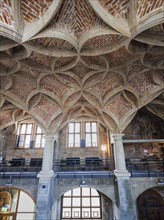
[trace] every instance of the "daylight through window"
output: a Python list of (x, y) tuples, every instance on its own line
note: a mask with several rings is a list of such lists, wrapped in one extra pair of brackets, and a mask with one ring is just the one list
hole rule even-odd
[(18, 129), (17, 136), (18, 134), (17, 143), (17, 147), (22, 148), (43, 148), (45, 143), (44, 133), (40, 128), (40, 127), (33, 123), (20, 123)]
[(83, 187), (85, 188), (77, 188), (69, 191), (64, 194), (62, 198), (62, 219), (101, 219), (101, 202), (99, 193), (95, 190), (95, 189)]
[(97, 137), (98, 137), (97, 132), (97, 123), (95, 122), (70, 122), (68, 128), (68, 147), (96, 147), (98, 146), (98, 142)]

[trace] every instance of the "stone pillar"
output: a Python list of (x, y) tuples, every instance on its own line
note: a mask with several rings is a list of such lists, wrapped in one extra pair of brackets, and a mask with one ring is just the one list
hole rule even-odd
[(45, 144), (43, 156), (43, 160), (42, 169), (40, 173), (38, 175), (39, 181), (37, 198), (36, 211), (36, 220), (40, 220), (51, 219), (51, 210), (53, 203), (53, 199), (54, 195), (53, 190), (54, 192), (54, 171), (52, 170), (53, 160), (54, 140), (54, 136), (51, 134), (46, 134), (45, 140)]
[(126, 177), (125, 176), (129, 177), (130, 175), (126, 168), (125, 159), (123, 144), (122, 138), (123, 136), (123, 134), (113, 134), (112, 137), (113, 135), (114, 147), (114, 156), (115, 168), (114, 172), (115, 176), (122, 176)]
[(54, 139), (55, 139), (54, 144), (54, 157), (53, 155), (54, 160), (58, 160), (59, 159), (58, 156), (59, 150), (58, 137), (59, 139), (58, 134), (55, 134)]
[(132, 198), (130, 181), (129, 178), (130, 174), (127, 170), (126, 168), (124, 151), (122, 138), (123, 136), (123, 134), (113, 134), (114, 146), (114, 154), (115, 168), (114, 172), (116, 184), (115, 185), (116, 197), (118, 198), (116, 199), (118, 204), (117, 205), (120, 213), (119, 214), (120, 217), (119, 220), (136, 220), (136, 212), (133, 199)]
[(47, 134), (45, 137), (45, 144), (43, 156), (43, 160), (42, 169), (39, 175), (37, 176), (40, 177), (40, 175), (44, 175), (42, 176), (48, 175), (53, 176), (54, 172), (52, 171), (53, 159), (54, 142), (54, 135), (51, 134)]

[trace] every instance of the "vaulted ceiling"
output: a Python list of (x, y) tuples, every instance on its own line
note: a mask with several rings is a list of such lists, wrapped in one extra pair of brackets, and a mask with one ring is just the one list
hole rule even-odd
[(0, 128), (2, 129), (18, 121), (31, 117), (43, 128), (47, 131), (56, 131), (66, 124), (69, 120), (80, 119), (94, 119), (105, 125), (113, 132), (122, 132), (134, 117), (139, 109), (145, 106), (148, 110), (164, 120), (164, 0), (41, 0), (0, 0)]

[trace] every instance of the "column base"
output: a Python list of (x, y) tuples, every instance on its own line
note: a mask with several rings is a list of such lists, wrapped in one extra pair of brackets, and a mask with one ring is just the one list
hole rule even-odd
[(118, 180), (118, 178), (129, 179), (129, 177), (132, 175), (126, 170), (121, 171), (116, 169), (114, 170), (114, 174), (117, 178)]
[(50, 171), (40, 171), (40, 173), (38, 173), (37, 177), (40, 178), (49, 178), (54, 176), (54, 171), (52, 170)]

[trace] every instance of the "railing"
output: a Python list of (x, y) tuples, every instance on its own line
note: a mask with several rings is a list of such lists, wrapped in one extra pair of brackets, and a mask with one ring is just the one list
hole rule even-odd
[(89, 158), (82, 159), (76, 158), (67, 158), (63, 160), (55, 160), (54, 163), (53, 170), (56, 172), (62, 172), (79, 171), (84, 171), (82, 172), (89, 171), (99, 171), (104, 170), (109, 171), (111, 170), (110, 161), (109, 159)]
[[(53, 169), (58, 177), (65, 176), (73, 175), (75, 177), (81, 176), (83, 172), (84, 173), (89, 176), (95, 176), (99, 173), (104, 175), (105, 172), (111, 175), (114, 168), (111, 167), (110, 159), (102, 159), (94, 157), (92, 158), (87, 158), (83, 159), (77, 158), (68, 158), (59, 160), (55, 160), (53, 164)], [(0, 163), (0, 178), (10, 178), (12, 175), (12, 178), (36, 178), (38, 173), (41, 171), (42, 165), (42, 161), (40, 161), (38, 157), (36, 161), (34, 158), (31, 160), (20, 160), (4, 161)], [(126, 164), (127, 170), (131, 173), (131, 177), (164, 177), (164, 160), (160, 159), (156, 160), (138, 159), (126, 159)]]
[(36, 178), (37, 174), (41, 171), (41, 167), (42, 165), (39, 160), (38, 162), (36, 159), (35, 163), (32, 163), (31, 160), (19, 159), (13, 159), (9, 161), (7, 160), (5, 160), (0, 163), (0, 178), (11, 178), (12, 175), (12, 178)]
[[(0, 178), (10, 178), (12, 175), (12, 178), (36, 178), (38, 173), (41, 171), (42, 166), (42, 162), (38, 157), (36, 161), (34, 157), (30, 160), (21, 159), (17, 158), (18, 159), (13, 159), (9, 161), (5, 160), (0, 163)], [(81, 158), (67, 158), (64, 160), (54, 160), (53, 167), (54, 172), (59, 176), (60, 176), (62, 175), (58, 173), (74, 172), (81, 171), (79, 172), (93, 171), (97, 172), (98, 171), (107, 171), (111, 170), (110, 167), (110, 161), (108, 160), (104, 160), (97, 158), (89, 158), (82, 160), (79, 159)]]
[(126, 164), (127, 170), (131, 173), (131, 177), (164, 177), (164, 159), (126, 159)]

